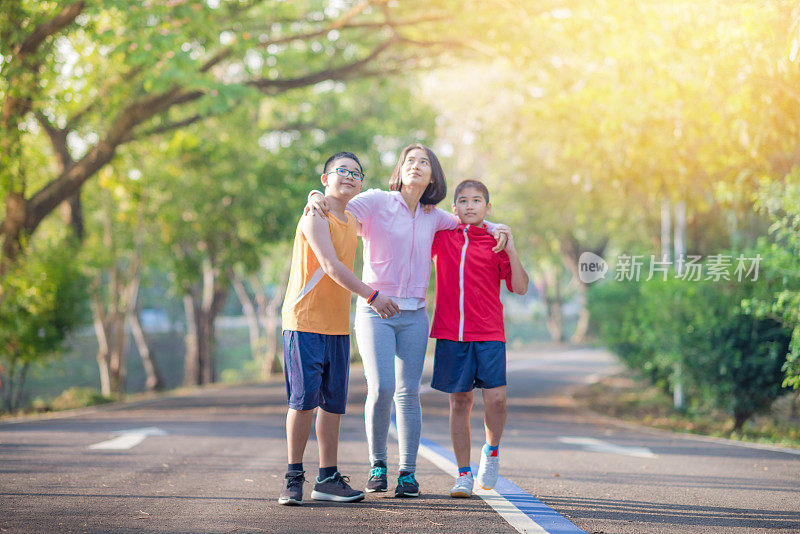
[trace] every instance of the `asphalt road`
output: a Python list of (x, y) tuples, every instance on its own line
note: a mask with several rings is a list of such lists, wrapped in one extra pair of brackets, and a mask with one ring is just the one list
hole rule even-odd
[[(447, 497), (455, 473), (446, 473), (428, 456), (420, 457), (417, 475), (423, 494), (419, 499), (395, 499), (388, 494), (370, 495), (361, 503), (343, 505), (310, 501), (311, 484), (306, 484), (306, 503), (301, 507), (283, 507), (276, 503), (286, 465), (284, 436), (285, 390), (282, 381), (249, 386), (208, 388), (184, 395), (83, 410), (53, 419), (25, 420), (0, 424), (0, 532), (517, 532), (516, 528), (480, 498), (454, 500)], [(550, 348), (509, 354), (509, 418), (501, 449), (501, 474), (537, 502), (546, 504), (578, 527), (560, 532), (650, 533), (673, 532), (800, 532), (800, 451), (746, 447), (722, 440), (707, 440), (624, 424), (575, 408), (568, 394), (569, 388), (611, 371), (614, 363), (602, 350)], [(363, 486), (368, 474), (363, 418), (364, 380), (359, 366), (351, 371), (351, 402), (343, 419), (339, 466), (357, 488)], [(427, 443), (450, 448), (447, 426), (447, 398), (436, 391), (423, 394), (423, 438)], [(483, 439), (480, 402), (473, 418), (473, 460)], [(313, 435), (304, 461), (309, 474), (315, 474), (317, 455)], [(390, 444), (390, 468), (397, 465), (397, 446)], [(557, 532), (538, 517), (546, 532)]]

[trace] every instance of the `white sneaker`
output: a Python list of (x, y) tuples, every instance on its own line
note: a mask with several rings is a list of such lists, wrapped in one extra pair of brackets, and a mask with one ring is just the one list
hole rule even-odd
[(482, 489), (487, 490), (494, 488), (499, 476), (499, 456), (490, 456), (482, 447), (480, 462), (476, 480), (478, 484)]
[(472, 472), (465, 474), (458, 477), (453, 487), (450, 491), (450, 496), (454, 498), (467, 498), (471, 497), (474, 483)]

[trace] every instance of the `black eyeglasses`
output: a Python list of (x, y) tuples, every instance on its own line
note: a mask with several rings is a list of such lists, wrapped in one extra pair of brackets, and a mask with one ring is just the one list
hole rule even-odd
[(365, 177), (364, 173), (357, 171), (352, 171), (347, 169), (343, 167), (337, 167), (333, 172), (342, 177), (349, 177), (354, 180), (359, 181), (363, 181)]

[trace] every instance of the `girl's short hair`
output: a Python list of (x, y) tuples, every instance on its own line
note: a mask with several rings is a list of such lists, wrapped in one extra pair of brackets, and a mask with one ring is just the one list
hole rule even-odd
[(335, 154), (328, 158), (324, 164), (323, 173), (327, 173), (330, 171), (330, 167), (336, 160), (345, 158), (354, 160), (358, 165), (363, 174), (363, 167), (357, 156), (350, 152), (342, 151)]
[(401, 168), (409, 152), (414, 149), (420, 149), (425, 151), (431, 167), (431, 177), (432, 181), (428, 186), (420, 199), (421, 204), (435, 205), (445, 198), (447, 192), (447, 188), (445, 174), (437, 157), (433, 151), (428, 147), (419, 143), (414, 143), (404, 148), (401, 153), (395, 168), (391, 176), (389, 183), (389, 189), (392, 191), (399, 191), (402, 189)]

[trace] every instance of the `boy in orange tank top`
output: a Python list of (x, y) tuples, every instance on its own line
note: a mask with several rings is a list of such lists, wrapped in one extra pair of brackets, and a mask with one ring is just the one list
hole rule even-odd
[(364, 499), (363, 492), (352, 489), (337, 468), (338, 442), (341, 415), (345, 412), (349, 374), (350, 291), (364, 297), (377, 313), (388, 318), (398, 312), (398, 307), (393, 301), (360, 281), (353, 273), (358, 225), (357, 219), (345, 210), (347, 202), (362, 190), (363, 171), (357, 156), (348, 152), (339, 152), (326, 161), (321, 179), (325, 189), (326, 200), (332, 208), (329, 218), (315, 217), (312, 212), (300, 218), (295, 236), (290, 277), (282, 312), (284, 343), (284, 366), (289, 407), (286, 419), (288, 466), (279, 504), (298, 505), (302, 503), (302, 486), (305, 480), (302, 461), (316, 408), (316, 431), (319, 450), (320, 467), (312, 495), (313, 499), (340, 502), (355, 502)]

